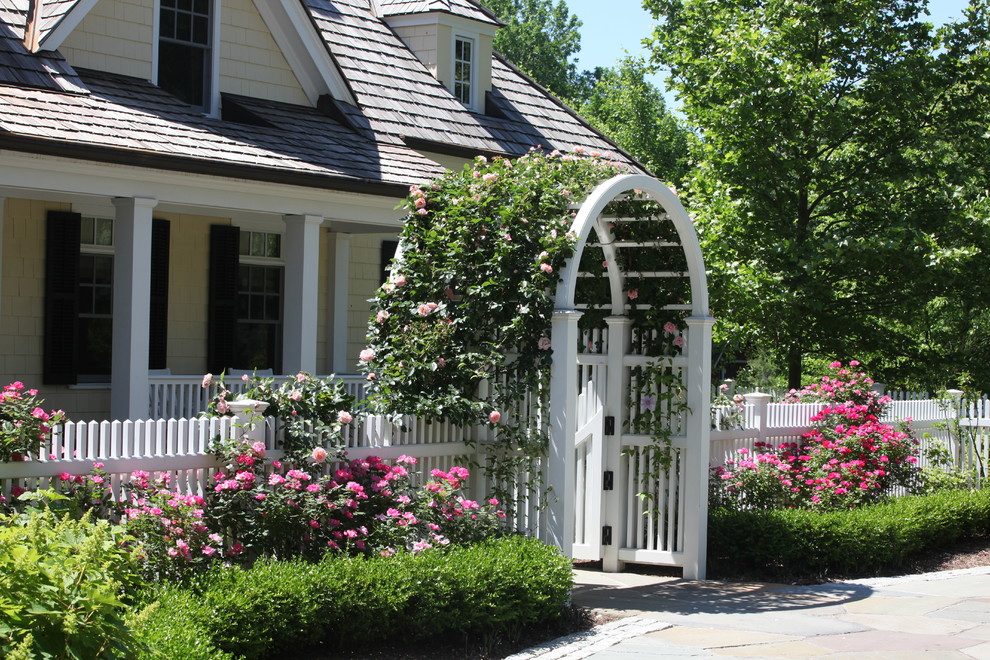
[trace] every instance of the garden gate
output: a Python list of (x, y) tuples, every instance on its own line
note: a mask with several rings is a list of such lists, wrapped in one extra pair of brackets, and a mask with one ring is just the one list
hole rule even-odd
[[(705, 578), (711, 341), (713, 319), (709, 316), (706, 278), (698, 240), (690, 220), (673, 191), (654, 178), (642, 175), (621, 175), (599, 185), (578, 208), (571, 228), (577, 239), (577, 250), (561, 272), (552, 324), (554, 355), (551, 380), (550, 425), (551, 445), (546, 479), (551, 489), (546, 539), (578, 559), (602, 559), (605, 570), (618, 571), (626, 561), (681, 566), (687, 579)], [(669, 431), (664, 439), (647, 430), (658, 424)]]

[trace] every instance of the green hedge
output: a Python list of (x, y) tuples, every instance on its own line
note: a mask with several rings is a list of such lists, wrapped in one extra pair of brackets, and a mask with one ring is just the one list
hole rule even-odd
[(512, 536), (445, 551), (372, 558), (349, 558), (330, 556), (315, 564), (301, 561), (261, 561), (250, 569), (216, 568), (185, 587), (167, 587), (158, 593), (156, 603), (140, 616), (139, 637), (153, 650), (148, 657), (224, 658), (228, 654), (252, 658), (280, 656), (321, 644), (326, 652), (388, 641), (411, 641), (458, 633), (466, 635), (508, 633), (559, 616), (570, 596), (572, 577), (570, 563), (554, 548), (528, 538)]
[(708, 538), (709, 571), (714, 575), (741, 574), (774, 574), (789, 578), (865, 574), (896, 570), (919, 553), (939, 549), (961, 540), (990, 532), (990, 489), (944, 491), (927, 495), (895, 498), (883, 503), (853, 510), (817, 511), (796, 509), (759, 512), (719, 509), (710, 511)]

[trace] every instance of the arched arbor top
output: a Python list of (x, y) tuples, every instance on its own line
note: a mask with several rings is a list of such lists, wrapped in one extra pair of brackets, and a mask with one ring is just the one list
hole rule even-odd
[[(700, 246), (691, 219), (673, 191), (657, 179), (644, 175), (627, 174), (614, 177), (598, 185), (579, 207), (571, 227), (576, 240), (575, 253), (561, 272), (561, 280), (556, 291), (555, 306), (556, 310), (573, 310), (579, 304), (577, 300), (578, 282), (580, 278), (599, 274), (582, 270), (581, 263), (588, 247), (601, 248), (603, 267), (600, 274), (608, 278), (608, 301), (599, 300), (597, 304), (610, 306), (612, 315), (625, 316), (632, 289), (630, 282), (651, 279), (686, 277), (690, 287), (690, 303), (684, 301), (672, 304), (696, 317), (708, 316), (708, 302), (707, 283)], [(619, 224), (646, 221), (671, 223), (677, 236), (645, 236), (634, 231), (620, 231)], [(669, 261), (659, 253), (676, 249), (682, 254), (678, 264), (684, 270), (666, 270)], [(630, 217), (606, 214), (610, 205), (638, 211)], [(637, 251), (636, 258), (622, 258), (622, 250)], [(640, 304), (650, 305), (654, 301), (644, 300)]]

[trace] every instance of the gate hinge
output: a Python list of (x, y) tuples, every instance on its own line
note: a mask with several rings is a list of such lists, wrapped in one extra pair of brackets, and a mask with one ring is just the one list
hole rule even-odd
[(608, 470), (603, 472), (603, 480), (602, 489), (605, 491), (610, 491), (614, 489), (614, 475), (613, 471)]
[(608, 546), (612, 544), (612, 526), (603, 526), (602, 531), (602, 546)]
[(605, 436), (611, 436), (615, 434), (615, 416), (604, 416), (604, 430), (603, 432)]

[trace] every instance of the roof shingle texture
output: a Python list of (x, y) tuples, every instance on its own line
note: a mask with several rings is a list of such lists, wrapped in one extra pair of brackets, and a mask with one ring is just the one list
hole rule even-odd
[(487, 10), (469, 0), (379, 0), (379, 7), (385, 16), (422, 13), (434, 11), (439, 11), (476, 20), (487, 23), (497, 25), (502, 24)]
[[(28, 149), (33, 145), (63, 145), (141, 156), (153, 168), (156, 157), (255, 168), (263, 179), (266, 172), (295, 173), (341, 181), (394, 184), (420, 183), (442, 173), (442, 168), (407, 145), (413, 139), (463, 148), (469, 152), (500, 152), (519, 155), (536, 146), (569, 150), (576, 146), (615, 154), (615, 147), (502, 59), (493, 59), (493, 90), (487, 101), (499, 117), (471, 112), (441, 85), (378, 16), (372, 14), (369, 0), (301, 0), (353, 92), (358, 106), (336, 102), (345, 124), (313, 108), (227, 95), (223, 98), (258, 121), (244, 124), (207, 117), (147, 81), (93, 71), (73, 71), (57, 53), (29, 54), (20, 42), (27, 0), (0, 0), (0, 146)], [(52, 0), (53, 20), (58, 10), (64, 13), (74, 2)]]

